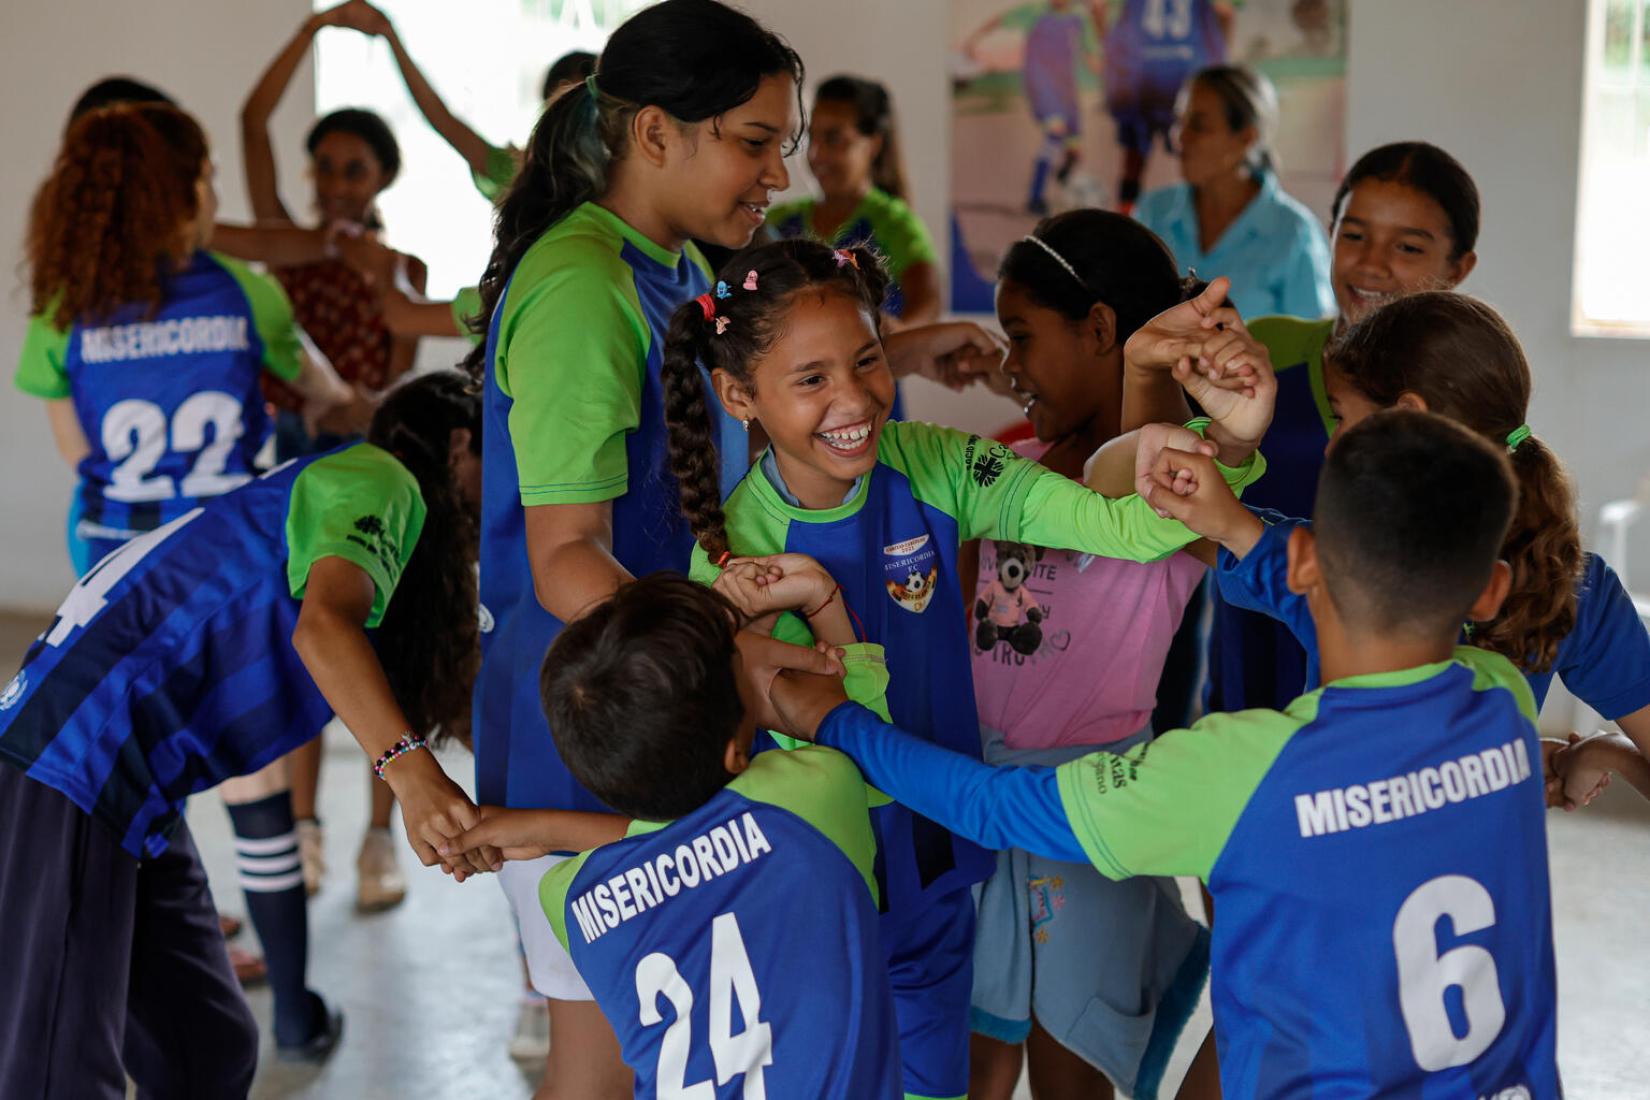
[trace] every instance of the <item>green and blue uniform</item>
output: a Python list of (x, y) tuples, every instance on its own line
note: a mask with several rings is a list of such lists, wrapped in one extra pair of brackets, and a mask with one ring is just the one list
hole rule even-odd
[(122, 306), (106, 319), (79, 318), (64, 332), (39, 315), (31, 320), (14, 379), (19, 390), (46, 399), (71, 399), (90, 450), (81, 462), (70, 547), (79, 574), (124, 540), (158, 527), (192, 510), (200, 501), (238, 487), (254, 477), (254, 458), (270, 429), (258, 378), (266, 371), (283, 380), (295, 380), (302, 365), (299, 339), (290, 304), (278, 283), (227, 257), (201, 250), (181, 270), (164, 277), (161, 305), (152, 311), (143, 302)]
[[(1650, 632), (1614, 571), (1599, 555), (1584, 552), (1577, 588), (1576, 623), (1557, 646), (1552, 666), (1544, 672), (1526, 673), (1538, 711), (1557, 675), (1569, 690), (1610, 722), (1650, 705)], [(1287, 546), (1290, 533), (1297, 528), (1310, 528), (1310, 521), (1260, 511), (1266, 526), (1259, 541), (1241, 561), (1223, 547), (1215, 571), (1222, 598), (1235, 607), (1262, 613), (1285, 624), (1307, 653), (1306, 687), (1315, 689), (1320, 679), (1316, 630), (1303, 597), (1289, 591), (1287, 583)]]
[[(1138, 496), (1114, 502), (989, 440), (925, 423), (888, 421), (878, 437), (878, 461), (841, 506), (811, 511), (788, 502), (761, 467), (749, 472), (725, 504), (729, 544), (737, 555), (809, 554), (841, 585), (842, 597), (861, 623), (866, 641), (884, 646), (890, 679), (887, 702), (894, 723), (977, 760), (980, 752), (968, 636), (955, 561), (961, 542), (986, 537), (1147, 561), (1175, 551), (1196, 537), (1180, 524), (1158, 518)], [(889, 805), (872, 813), (879, 844), (877, 875), (885, 912), (883, 933), (900, 1021), (908, 1093), (947, 1097), (965, 1092), (971, 938), (942, 936), (945, 929), (971, 928), (973, 905), (968, 887), (991, 874), (992, 854), (904, 807)], [(799, 617), (786, 613), (776, 626), (775, 637), (806, 645), (812, 638)], [(1238, 489), (1260, 475), (1265, 462), (1256, 454), (1240, 469), (1223, 472)], [(702, 548), (695, 546), (691, 574), (707, 584), (718, 574)]]
[[(490, 804), (586, 810), (606, 809), (572, 778), (556, 753), (537, 689), (543, 656), (563, 624), (539, 605), (528, 555), (524, 509), (541, 505), (612, 503), (612, 552), (618, 563), (634, 575), (686, 567), (692, 536), (679, 512), (675, 479), (670, 475), (659, 373), (663, 340), (673, 310), (709, 289), (709, 272), (691, 243), (683, 253), (670, 253), (595, 203), (585, 203), (556, 223), (523, 255), (495, 311), (486, 345), (480, 591), (483, 608), (482, 661), (475, 688), (473, 731), (479, 799)], [(718, 410), (712, 413), (718, 425), (724, 491), (744, 472), (746, 444), (738, 423)]]
[(159, 856), (180, 823), (186, 797), (233, 776), (251, 773), (314, 737), (333, 714), (290, 642), (311, 568), (321, 557), (341, 557), (367, 572), (376, 590), (367, 628), (378, 626), (422, 529), (426, 510), (415, 479), (394, 457), (371, 444), (360, 444), (291, 462), (122, 545), (79, 581), (0, 696), (0, 761), (60, 793), (111, 829), (133, 857)]
[[(1337, 423), (1330, 410), (1323, 380), (1323, 350), (1333, 331), (1334, 319), (1312, 320), (1290, 317), (1263, 317), (1249, 323), (1250, 333), (1268, 349), (1278, 382), (1274, 416), (1263, 441), (1268, 460), (1268, 476), (1246, 496), (1246, 504), (1292, 516), (1311, 515), (1325, 449)], [(1205, 712), (1232, 711), (1256, 707), (1281, 708), (1305, 690), (1307, 658), (1300, 644), (1285, 627), (1266, 615), (1236, 607), (1217, 595), (1212, 604)]]
[(1311, 1100), (1379, 1096), (1557, 1098), (1556, 997), (1541, 760), (1530, 688), (1509, 661), (1495, 654), (1462, 646), (1452, 660), (1400, 671), (1345, 678), (1296, 700), (1285, 710), (1216, 714), (1119, 755), (1098, 752), (1055, 768), (993, 768), (893, 728), (855, 704), (844, 704), (824, 719), (816, 740), (851, 756), (871, 784), (981, 844), (1033, 850), (1055, 859), (1090, 862), (1108, 876), (1197, 875), (1216, 898), (1211, 985), (1224, 1096)]
[[(765, 752), (699, 809), (673, 822), (632, 822), (625, 838), (560, 864), (546, 875), (539, 890), (545, 912), (618, 1036), (625, 1062), (635, 1071), (635, 1096), (882, 1098), (900, 1098), (898, 1035), (878, 933), (873, 839), (863, 781), (850, 761), (832, 750), (808, 747), (789, 753)], [(799, 972), (798, 945), (824, 964)]]
[(882, 308), (893, 317), (902, 317), (906, 307), (899, 283), (904, 273), (917, 264), (936, 264), (937, 255), (932, 238), (924, 224), (906, 202), (873, 186), (844, 222), (825, 239), (816, 232), (814, 216), (819, 200), (813, 196), (778, 205), (768, 211), (767, 226), (780, 237), (787, 239), (815, 239), (837, 248), (866, 247), (881, 255), (891, 282)]

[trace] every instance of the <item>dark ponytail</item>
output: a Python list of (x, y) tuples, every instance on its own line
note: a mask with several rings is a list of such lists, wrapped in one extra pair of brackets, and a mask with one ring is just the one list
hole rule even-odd
[[(837, 250), (817, 242), (795, 239), (766, 244), (737, 253), (721, 268), (718, 285), (728, 296), (712, 291), (706, 298), (685, 304), (672, 315), (662, 353), (661, 377), (671, 470), (677, 481), (681, 510), (699, 544), (713, 560), (729, 549), (718, 478), (719, 466), (709, 402), (715, 399), (704, 385), (704, 372), (726, 371), (748, 392), (754, 392), (754, 367), (780, 335), (789, 309), (800, 292), (843, 294), (864, 307), (880, 334), (880, 308), (889, 282), (878, 255), (865, 248)], [(754, 274), (757, 290), (744, 289)], [(717, 321), (726, 322), (718, 334)]]
[(479, 454), (481, 438), (481, 398), (471, 381), (451, 370), (422, 375), (397, 387), (374, 413), (367, 440), (395, 455), (417, 481), (427, 511), (422, 531), (376, 634), (377, 650), (396, 699), (415, 732), (434, 735), (440, 741), (452, 736), (468, 744), (471, 691), (479, 661), (477, 574), (478, 537), (475, 505), (464, 498), (448, 461), (452, 431), (467, 428), (471, 452)]
[(1560, 643), (1575, 626), (1582, 553), (1574, 490), (1570, 478), (1551, 450), (1533, 435), (1518, 441), (1513, 432), (1525, 425), (1532, 386), (1530, 368), (1518, 340), (1502, 318), (1488, 304), (1452, 291), (1427, 291), (1406, 295), (1382, 306), (1348, 328), (1326, 352), (1326, 360), (1362, 394), (1381, 407), (1392, 407), (1406, 391), (1423, 398), (1429, 410), (1466, 426), (1503, 449), (1516, 442), (1510, 458), (1519, 484), (1519, 501), (1501, 553), (1512, 569), (1512, 587), (1497, 619), (1475, 628), (1474, 644), (1502, 653), (1529, 674), (1548, 670)]
[(1181, 278), (1173, 254), (1156, 235), (1126, 215), (1094, 209), (1080, 209), (1047, 218), (1034, 227), (1032, 240), (1019, 240), (1008, 249), (999, 267), (998, 278), (1022, 286), (1034, 302), (1076, 322), (1087, 318), (1095, 303), (1104, 303), (1115, 312), (1119, 345), (1150, 319), (1200, 291), (1204, 284)]
[[(582, 85), (571, 86), (552, 102), (532, 131), (520, 169), (494, 217), (494, 248), (480, 283), (481, 308), (470, 326), (478, 334), (486, 333), (511, 275), (527, 250), (554, 224), (584, 202), (601, 196), (608, 186), (610, 165), (627, 154), (629, 124), (643, 106), (657, 106), (685, 125), (710, 120), (714, 131), (720, 116), (751, 99), (764, 77), (785, 73), (796, 83), (800, 109), (803, 66), (799, 56), (779, 37), (742, 12), (713, 0), (665, 0), (632, 16), (613, 33), (598, 60), (596, 74)], [(473, 348), (464, 363), (478, 380), (485, 371), (485, 344)]]
[(890, 94), (884, 85), (874, 80), (848, 75), (839, 75), (825, 80), (816, 91), (815, 103), (841, 103), (849, 106), (855, 111), (855, 127), (865, 137), (881, 137), (881, 148), (871, 167), (873, 185), (896, 198), (907, 199), (909, 194)]

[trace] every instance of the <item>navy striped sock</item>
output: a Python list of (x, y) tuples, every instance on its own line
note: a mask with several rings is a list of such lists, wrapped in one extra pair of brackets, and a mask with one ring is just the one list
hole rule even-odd
[(249, 914), (265, 953), (274, 1003), (276, 1041), (283, 1046), (300, 1044), (313, 1037), (317, 1025), (313, 1001), (304, 985), (307, 962), (307, 898), (303, 883), (298, 842), (289, 794), (283, 792), (255, 802), (227, 806), (233, 823), (238, 876)]

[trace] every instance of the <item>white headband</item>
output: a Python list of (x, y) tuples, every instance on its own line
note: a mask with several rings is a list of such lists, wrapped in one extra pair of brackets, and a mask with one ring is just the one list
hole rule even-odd
[(1044, 240), (1033, 235), (1027, 235), (1021, 240), (1033, 244), (1040, 248), (1060, 265), (1076, 281), (1087, 290), (1089, 285), (1076, 271), (1070, 262)]

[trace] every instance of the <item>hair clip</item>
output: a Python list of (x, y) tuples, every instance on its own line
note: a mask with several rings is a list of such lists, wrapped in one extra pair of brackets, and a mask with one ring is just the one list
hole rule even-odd
[(753, 269), (748, 272), (743, 283), (743, 289), (747, 291), (757, 291), (758, 279), (757, 272)]
[(715, 332), (718, 336), (724, 334), (730, 324), (729, 318), (722, 316), (715, 317)]
[(832, 252), (838, 269), (851, 264), (857, 272), (859, 268), (857, 257), (852, 251), (844, 249), (837, 249)]
[(715, 316), (715, 304), (713, 298), (708, 292), (697, 297), (694, 301), (700, 306), (704, 319), (708, 321)]
[(725, 300), (731, 296), (731, 291), (725, 281), (718, 281), (715, 287), (714, 293), (716, 298)]

